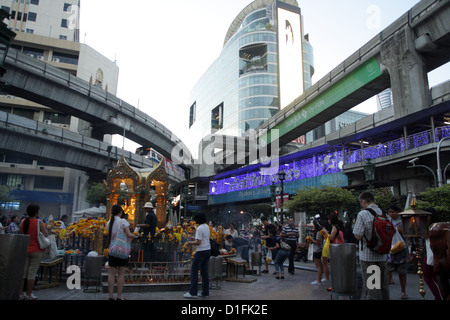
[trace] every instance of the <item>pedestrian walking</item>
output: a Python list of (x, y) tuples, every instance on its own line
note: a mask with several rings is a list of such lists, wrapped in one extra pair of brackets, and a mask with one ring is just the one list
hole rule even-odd
[(294, 258), (297, 247), (298, 238), (299, 236), (299, 232), (298, 228), (295, 224), (294, 218), (290, 218), (289, 221), (283, 228), (280, 235), (281, 239), (286, 241), (285, 242), (291, 247), (291, 249), (289, 253), (288, 262), (289, 260), (288, 272), (293, 275), (295, 270), (294, 265)]
[[(388, 286), (386, 254), (380, 254), (370, 249), (367, 245), (367, 241), (372, 238), (374, 216), (372, 214), (369, 210), (373, 210), (377, 215), (382, 215), (382, 210), (375, 204), (375, 200), (373, 194), (369, 192), (362, 192), (359, 197), (359, 201), (361, 205), (362, 209), (358, 214), (353, 230), (356, 239), (360, 240), (359, 255), (363, 280), (363, 291), (367, 300), (389, 300), (389, 288)], [(378, 279), (369, 278), (373, 273), (374, 268), (381, 277)], [(376, 281), (376, 285), (367, 286), (367, 281)]]
[[(320, 231), (322, 230), (322, 226), (317, 218), (313, 220), (314, 230), (313, 235), (310, 239), (313, 247), (313, 260), (315, 264), (317, 272), (317, 279), (310, 284), (315, 285), (321, 285), (323, 281), (329, 279), (328, 268), (328, 263), (327, 259), (322, 259), (322, 251), (323, 247), (324, 237)], [(325, 272), (325, 278), (323, 279), (322, 277)]]
[(286, 249), (281, 246), (281, 238), (276, 236), (275, 229), (270, 229), (268, 233), (272, 236), (267, 240), (266, 245), (268, 250), (272, 252), (273, 261), (274, 261), (276, 279), (285, 279), (284, 274), (284, 261), (289, 257), (290, 251), (289, 249)]
[[(393, 272), (397, 271), (401, 288), (401, 299), (408, 299), (406, 292), (407, 270), (407, 265), (409, 253), (408, 247), (406, 245), (403, 249), (398, 252), (394, 253), (389, 253), (387, 256), (387, 267), (389, 284), (394, 284), (392, 276)], [(388, 212), (391, 219), (392, 224), (396, 227), (401, 237), (403, 238), (403, 232), (402, 221), (399, 215), (400, 209), (394, 204), (389, 207)]]
[[(262, 216), (260, 220), (263, 225), (263, 229), (261, 233), (261, 237), (260, 238), (262, 243), (267, 243), (267, 241), (271, 241), (276, 235), (276, 229), (274, 225), (270, 223), (266, 217)], [(264, 256), (265, 268), (266, 269), (260, 272), (264, 273), (268, 273), (268, 263), (267, 258), (268, 257)], [(263, 246), (262, 245), (263, 253), (264, 254), (268, 255), (266, 254), (268, 253), (267, 249), (267, 245)], [(272, 254), (272, 259), (273, 261), (275, 257), (273, 254), (275, 252), (271, 252)]]

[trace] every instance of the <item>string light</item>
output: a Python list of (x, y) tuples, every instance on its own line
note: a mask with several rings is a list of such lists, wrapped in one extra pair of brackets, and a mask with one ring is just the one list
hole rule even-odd
[[(278, 171), (282, 169), (286, 174), (286, 182), (299, 180), (341, 172), (343, 171), (338, 164), (343, 160), (342, 150), (330, 153), (318, 154), (311, 157), (283, 164), (271, 175), (261, 175), (260, 171), (256, 171), (245, 174), (237, 175), (233, 175), (233, 171), (230, 172), (230, 177), (215, 180), (210, 182), (210, 194), (215, 195), (236, 191), (246, 190), (255, 188), (264, 187), (279, 183), (278, 176)], [(407, 139), (402, 138), (388, 142), (365, 148), (352, 151), (345, 151), (345, 163), (352, 164), (362, 162), (366, 159), (375, 159), (400, 153), (410, 149), (433, 143), (432, 134), (432, 130), (427, 130), (407, 137)], [(438, 141), (443, 137), (450, 136), (450, 126), (436, 128), (434, 132), (435, 137), (434, 141)]]

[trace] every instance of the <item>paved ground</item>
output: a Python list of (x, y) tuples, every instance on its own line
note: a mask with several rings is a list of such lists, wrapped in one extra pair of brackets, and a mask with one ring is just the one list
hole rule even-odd
[[(312, 262), (305, 263), (301, 262), (296, 262), (296, 270), (294, 275), (286, 274), (284, 280), (277, 280), (272, 274), (274, 267), (273, 265), (269, 266), (269, 273), (252, 276), (246, 275), (245, 279), (253, 279), (257, 280), (250, 283), (233, 282), (225, 281), (220, 282), (220, 288), (210, 290), (210, 297), (194, 299), (197, 301), (220, 300), (251, 300), (255, 301), (282, 300), (338, 300), (349, 299), (348, 297), (341, 297), (331, 296), (325, 285), (319, 286), (310, 284), (316, 279), (315, 267)], [(86, 293), (82, 290), (71, 290), (67, 289), (66, 284), (62, 283), (59, 287), (37, 290), (33, 293), (41, 300), (95, 300), (108, 300), (108, 293)], [(187, 290), (181, 291), (149, 292), (127, 292), (122, 295), (128, 300), (177, 300), (192, 301), (184, 298), (183, 295)], [(419, 279), (417, 275), (409, 273), (407, 276), (407, 287), (406, 291), (410, 300), (422, 300), (419, 291)], [(400, 287), (397, 274), (394, 274), (395, 285), (390, 285), (390, 296), (391, 300), (400, 300)], [(434, 298), (425, 284), (426, 295), (424, 300), (434, 300)]]

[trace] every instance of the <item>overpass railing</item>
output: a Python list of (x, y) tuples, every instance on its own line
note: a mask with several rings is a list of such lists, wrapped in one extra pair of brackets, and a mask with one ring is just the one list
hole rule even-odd
[(345, 164), (354, 164), (370, 159), (375, 159), (393, 155), (433, 143), (438, 142), (444, 137), (450, 136), (450, 126), (443, 127), (440, 127), (433, 130), (428, 130), (394, 140), (369, 147), (345, 153)]
[[(109, 144), (96, 139), (85, 136), (72, 131), (57, 127), (37, 121), (29, 119), (6, 112), (0, 111), (0, 127), (5, 127), (17, 132), (21, 132), (25, 134), (32, 134), (41, 137), (50, 141), (56, 141), (69, 144), (74, 147), (77, 147), (84, 150), (89, 150), (95, 153), (102, 153), (107, 157)], [(147, 167), (149, 166), (147, 162), (143, 157), (116, 147), (110, 154), (119, 159), (121, 155), (124, 155), (127, 160), (134, 164), (139, 164), (143, 167)]]

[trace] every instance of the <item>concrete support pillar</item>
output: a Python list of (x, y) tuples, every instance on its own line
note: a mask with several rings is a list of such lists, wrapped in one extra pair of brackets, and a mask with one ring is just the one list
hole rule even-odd
[(415, 37), (412, 29), (408, 25), (388, 39), (384, 40), (381, 46), (381, 62), (388, 70), (390, 76), (395, 118), (398, 119), (412, 113), (422, 110), (430, 105), (430, 94), (426, 66), (420, 54), (415, 47)]

